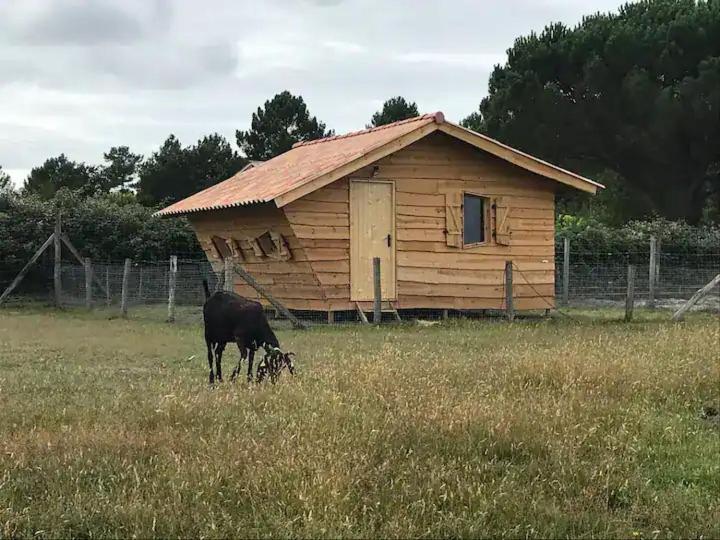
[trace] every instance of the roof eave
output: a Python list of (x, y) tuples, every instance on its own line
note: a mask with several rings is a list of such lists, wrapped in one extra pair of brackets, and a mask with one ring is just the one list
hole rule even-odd
[(252, 200), (222, 205), (215, 205), (191, 208), (189, 209), (171, 210), (172, 206), (166, 208), (158, 211), (152, 214), (153, 217), (176, 217), (205, 212), (229, 209), (257, 204), (267, 203), (272, 201), (265, 199), (256, 199)]
[(596, 194), (598, 189), (604, 189), (604, 185), (569, 171), (504, 144), (496, 140), (458, 125), (447, 122), (439, 126), (440, 130), (449, 135), (464, 141), (501, 159), (544, 177), (551, 179), (563, 184), (588, 193)]

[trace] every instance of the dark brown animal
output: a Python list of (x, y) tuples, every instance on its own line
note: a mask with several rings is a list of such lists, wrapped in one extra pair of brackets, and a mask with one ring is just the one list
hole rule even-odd
[[(227, 343), (233, 342), (237, 344), (240, 354), (238, 364), (230, 378), (234, 381), (240, 370), (242, 360), (247, 357), (248, 361), (247, 379), (251, 382), (255, 351), (261, 346), (279, 348), (279, 341), (270, 327), (261, 304), (231, 292), (221, 291), (210, 293), (207, 281), (203, 279), (203, 285), (206, 301), (203, 307), (203, 312), (209, 369), (209, 383), (213, 384), (215, 380), (222, 381), (222, 355)], [(213, 359), (215, 364), (215, 371), (213, 371)]]

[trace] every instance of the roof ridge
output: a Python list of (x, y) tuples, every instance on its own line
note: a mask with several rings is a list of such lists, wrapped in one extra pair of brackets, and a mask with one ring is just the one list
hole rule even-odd
[(425, 120), (432, 120), (439, 124), (445, 121), (443, 112), (438, 111), (433, 113), (429, 113), (422, 115), (372, 128), (368, 128), (339, 135), (335, 135), (328, 137), (306, 141), (300, 141), (293, 144), (292, 148), (317, 144), (356, 136), (383, 130), (405, 124)]

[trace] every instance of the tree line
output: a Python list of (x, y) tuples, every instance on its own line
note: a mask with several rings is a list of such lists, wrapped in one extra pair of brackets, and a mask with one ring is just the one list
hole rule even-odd
[[(462, 120), (462, 125), (605, 184), (609, 187), (597, 197), (565, 196), (558, 205), (561, 212), (586, 215), (617, 226), (634, 219), (657, 217), (690, 222), (717, 221), (720, 216), (720, 3), (716, 0), (647, 0), (625, 5), (614, 13), (590, 15), (573, 28), (557, 23), (549, 25), (540, 33), (519, 37), (507, 52), (507, 61), (492, 71), (488, 93), (477, 110)], [(283, 90), (253, 112), (249, 129), (236, 131), (236, 147), (218, 133), (211, 134), (186, 147), (172, 134), (149, 156), (136, 155), (127, 145), (110, 148), (99, 165), (75, 162), (63, 153), (32, 169), (19, 194), (51, 201), (61, 189), (87, 197), (124, 192), (126, 201), (153, 208), (173, 202), (232, 176), (251, 160), (267, 160), (290, 149), (294, 143), (333, 135), (334, 131), (311, 113), (302, 97)], [(375, 127), (419, 115), (417, 104), (400, 96), (388, 99), (365, 127)], [(10, 190), (9, 177), (0, 169), (0, 190)]]
[[(250, 161), (270, 159), (289, 150), (294, 143), (330, 136), (335, 133), (310, 113), (302, 97), (283, 91), (269, 100), (252, 115), (251, 126), (247, 131), (237, 130), (236, 141), (239, 152), (222, 136), (216, 133), (203, 137), (193, 145), (184, 146), (174, 134), (169, 135), (157, 150), (147, 157), (132, 152), (128, 146), (113, 147), (103, 154), (103, 162), (99, 166), (75, 161), (64, 154), (47, 159), (43, 164), (33, 168), (20, 189), (20, 194), (39, 197), (42, 201), (53, 199), (60, 190), (68, 190), (80, 195), (91, 196), (119, 192), (145, 206), (155, 206), (174, 202), (232, 176)], [(382, 110), (373, 115), (370, 125), (377, 126), (419, 115), (417, 105), (398, 97), (387, 101)], [(10, 189), (10, 177), (0, 168), (0, 189)]]

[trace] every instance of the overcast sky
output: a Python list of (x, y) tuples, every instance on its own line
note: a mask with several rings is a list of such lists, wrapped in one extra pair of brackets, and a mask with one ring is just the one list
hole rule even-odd
[(253, 111), (276, 93), (286, 89), (303, 96), (311, 112), (339, 133), (362, 128), (387, 97), (402, 95), (417, 102), (421, 112), (442, 110), (450, 121), (458, 121), (475, 110), (485, 93), (492, 66), (502, 62), (515, 37), (541, 29), (552, 20), (575, 25), (585, 14), (616, 9), (622, 2), (615, 0), (253, 0), (0, 0), (0, 164), (19, 185), (32, 167), (63, 152), (73, 159), (98, 164), (109, 147), (124, 144), (147, 156), (172, 132), (186, 145), (205, 135), (217, 131), (234, 143), (236, 128), (247, 128)]

